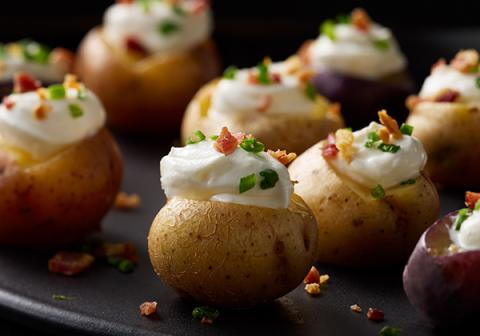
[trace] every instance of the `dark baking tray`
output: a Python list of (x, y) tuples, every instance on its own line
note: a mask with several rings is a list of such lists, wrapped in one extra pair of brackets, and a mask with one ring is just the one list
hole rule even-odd
[[(159, 143), (120, 138), (126, 164), (124, 191), (140, 193), (143, 205), (136, 211), (127, 213), (114, 211), (104, 220), (104, 235), (110, 241), (133, 241), (139, 248), (141, 257), (139, 266), (132, 274), (123, 274), (108, 266), (97, 265), (79, 277), (69, 278), (49, 274), (46, 262), (54, 251), (42, 253), (4, 248), (0, 250), (0, 316), (49, 334), (88, 335), (243, 335), (248, 334), (257, 335), (377, 335), (382, 326), (391, 325), (404, 329), (402, 335), (433, 335), (434, 331), (429, 328), (410, 305), (403, 292), (401, 278), (402, 269), (353, 271), (332, 267), (318, 266), (322, 273), (328, 273), (332, 280), (319, 297), (313, 298), (305, 293), (302, 286), (272, 304), (252, 310), (230, 311), (222, 310), (220, 317), (213, 326), (204, 326), (191, 318), (191, 312), (196, 304), (184, 301), (159, 281), (152, 271), (146, 249), (146, 236), (152, 220), (165, 201), (159, 180), (159, 160), (171, 147), (170, 141)], [(378, 324), (368, 321), (365, 315), (352, 313), (348, 307), (357, 302), (365, 311), (369, 307), (377, 307), (385, 312), (387, 321)], [(459, 193), (442, 193), (442, 213), (461, 207), (463, 194)], [(142, 317), (139, 313), (139, 304), (147, 300), (158, 300), (158, 317), (153, 319)], [(73, 297), (71, 301), (54, 301), (51, 294), (61, 294)]]

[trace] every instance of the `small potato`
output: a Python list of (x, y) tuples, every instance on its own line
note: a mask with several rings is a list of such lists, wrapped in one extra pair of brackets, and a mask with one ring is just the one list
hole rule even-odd
[(426, 168), (434, 182), (445, 186), (462, 189), (480, 189), (480, 176), (479, 172), (480, 162), (480, 131), (480, 110), (461, 103), (444, 103), (422, 102), (415, 107), (406, 121), (414, 127), (414, 135), (422, 141), (429, 158)]
[(300, 284), (314, 261), (317, 245), (317, 233), (314, 216), (298, 195), (293, 195), (288, 209), (273, 209), (209, 201), (201, 201), (173, 198), (162, 208), (153, 222), (148, 239), (149, 254), (155, 271), (162, 280), (182, 294), (208, 305), (232, 307), (247, 307), (271, 301), (288, 293)]
[(79, 49), (76, 65), (76, 72), (88, 88), (97, 94), (106, 108), (108, 115), (108, 121), (111, 126), (121, 131), (140, 133), (171, 133), (179, 127), (184, 112), (190, 100), (202, 85), (216, 76), (220, 73), (220, 61), (214, 43), (210, 40), (188, 51), (176, 53), (155, 55), (141, 59), (131, 54), (114, 48), (106, 42), (103, 37), (101, 28), (95, 28), (85, 37)]
[(313, 115), (308, 117), (302, 116), (293, 116), (291, 117), (258, 113), (253, 116), (235, 120), (229, 120), (227, 125), (219, 125), (219, 122), (208, 117), (208, 112), (211, 102), (211, 97), (216, 87), (218, 81), (213, 81), (201, 89), (193, 99), (187, 109), (182, 126), (182, 138), (183, 144), (196, 130), (200, 130), (208, 135), (212, 135), (216, 133), (221, 126), (228, 126), (229, 129), (235, 132), (243, 131), (242, 132), (254, 134), (257, 139), (265, 144), (267, 148), (274, 150), (279, 149), (285, 149), (290, 152), (301, 153), (321, 139), (325, 138), (328, 134), (345, 126), (340, 112), (328, 110), (323, 118)]
[(401, 186), (387, 190), (387, 196), (382, 200), (374, 200), (369, 191), (337, 174), (322, 156), (322, 142), (312, 147), (294, 161), (289, 168), (291, 178), (299, 182), (295, 186), (295, 192), (304, 199), (316, 217), (319, 234), (318, 261), (327, 263), (357, 267), (368, 266), (387, 266), (404, 261), (409, 256), (422, 232), (435, 221), (439, 212), (439, 199), (436, 189), (428, 177), (422, 174), (413, 185)]
[(111, 206), (119, 189), (122, 177), (122, 159), (116, 143), (106, 129), (102, 129), (95, 135), (67, 148), (45, 161), (33, 163), (28, 161), (25, 153), (8, 151), (0, 147), (0, 244), (30, 247), (47, 247), (80, 241), (85, 235), (100, 228), (100, 222)]

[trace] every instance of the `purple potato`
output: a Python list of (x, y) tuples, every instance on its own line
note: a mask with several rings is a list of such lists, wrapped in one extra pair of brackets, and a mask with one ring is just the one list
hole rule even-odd
[(369, 121), (377, 118), (377, 112), (382, 109), (387, 109), (390, 115), (401, 122), (406, 119), (408, 112), (405, 106), (405, 100), (407, 96), (415, 92), (415, 86), (410, 76), (406, 71), (380, 80), (373, 80), (350, 76), (329, 70), (323, 70), (316, 73), (312, 82), (319, 93), (332, 101), (341, 103), (342, 107), (342, 113), (346, 121), (346, 124), (354, 129), (358, 129), (364, 127)]
[(448, 248), (452, 244), (448, 230), (452, 223), (452, 218), (458, 212), (453, 212), (434, 223), (421, 237), (404, 271), (403, 278), (404, 289), (411, 304), (425, 316), (434, 327), (448, 327), (468, 324), (476, 320), (480, 303), (480, 251), (473, 251), (449, 253)]

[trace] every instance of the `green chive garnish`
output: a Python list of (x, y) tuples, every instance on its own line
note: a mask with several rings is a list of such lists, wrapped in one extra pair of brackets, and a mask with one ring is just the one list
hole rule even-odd
[(158, 28), (159, 32), (163, 34), (164, 35), (169, 35), (178, 31), (180, 28), (176, 22), (168, 20), (164, 20), (166, 21), (161, 22)]
[(374, 40), (374, 46), (378, 49), (382, 51), (387, 51), (390, 47), (390, 41), (387, 39), (377, 39), (379, 40)]
[(385, 196), (385, 191), (383, 187), (379, 183), (378, 185), (374, 187), (371, 191), (371, 194), (374, 199), (379, 200), (383, 199)]
[(28, 40), (23, 40), (19, 42), (22, 48), (22, 53), (25, 60), (30, 61), (35, 63), (44, 64), (48, 63), (50, 54), (50, 49), (43, 45), (34, 41)]
[(217, 135), (214, 135), (210, 136), (210, 139), (215, 141), (220, 137)]
[(240, 179), (239, 190), (240, 194), (245, 192), (255, 187), (256, 183), (256, 176), (255, 174), (251, 174)]
[(382, 142), (377, 148), (383, 152), (394, 153), (398, 152), (401, 148), (400, 146), (392, 144), (386, 144)]
[(307, 83), (306, 87), (305, 88), (305, 93), (310, 100), (315, 101), (316, 95), (316, 90), (312, 83)]
[(82, 116), (83, 116), (83, 111), (81, 107), (79, 105), (75, 104), (71, 104), (68, 106), (70, 113), (71, 117), (74, 118), (78, 118)]
[(73, 300), (73, 297), (71, 297), (59, 294), (53, 294), (52, 296), (52, 300), (53, 299), (57, 301), (66, 301)]
[(271, 84), (270, 76), (269, 75), (269, 68), (267, 64), (264, 63), (266, 62), (262, 62), (257, 66), (258, 74), (258, 83), (266, 85)]
[(474, 207), (475, 212), (476, 211), (479, 211), (480, 209), (480, 200), (478, 201), (477, 201)]
[(200, 320), (204, 318), (207, 318), (212, 320), (216, 320), (219, 316), (220, 313), (218, 309), (213, 308), (206, 306), (202, 306), (204, 307), (196, 307), (192, 312), (192, 316), (194, 319), (198, 319)]
[(52, 85), (48, 87), (48, 90), (49, 98), (53, 100), (57, 100), (64, 99), (66, 96), (66, 90), (63, 84), (56, 84), (56, 85)]
[(400, 128), (400, 132), (404, 135), (406, 135), (411, 136), (413, 132), (414, 128), (414, 127), (405, 123), (403, 123)]
[(330, 40), (334, 41), (336, 40), (335, 29), (336, 24), (335, 23), (333, 20), (327, 20), (323, 22), (320, 27), (320, 34), (323, 35), (327, 36)]
[(78, 99), (83, 101), (87, 99), (87, 91), (85, 87), (81, 86), (79, 90), (78, 91), (77, 97)]
[(379, 335), (382, 336), (397, 336), (400, 334), (401, 330), (400, 328), (392, 327), (390, 326), (386, 326), (382, 328)]
[(464, 209), (459, 210), (455, 222), (455, 230), (458, 231), (461, 229), (461, 226), (464, 221), (468, 218), (470, 213), (468, 208), (464, 208)]
[(199, 130), (198, 130), (194, 132), (194, 136), (196, 137), (196, 140), (191, 137), (188, 138), (186, 143), (188, 144), (186, 145), (195, 144), (196, 144), (205, 140), (206, 138), (205, 134), (203, 133)]
[(263, 152), (265, 149), (265, 145), (254, 138), (245, 138), (240, 144), (241, 148), (248, 152), (257, 153)]
[(404, 180), (406, 181), (401, 182), (401, 185), (412, 185), (416, 183), (416, 179), (412, 178), (413, 179)]
[(269, 189), (275, 187), (275, 186), (279, 179), (278, 173), (275, 171), (271, 169), (267, 169), (260, 172), (259, 175), (263, 177), (262, 181), (260, 182), (260, 186), (262, 190)]
[(125, 273), (130, 273), (134, 270), (135, 266), (135, 264), (131, 261), (127, 259), (123, 259), (118, 263), (117, 268), (120, 272)]
[(368, 139), (366, 143), (365, 142), (365, 147), (367, 148), (371, 148), (374, 146), (375, 142), (379, 141), (380, 139), (379, 135), (375, 132), (369, 132), (367, 135), (367, 139)]
[(239, 69), (235, 66), (233, 65), (226, 68), (226, 69), (223, 74), (223, 78), (226, 79), (233, 80), (235, 77)]
[(476, 81), (476, 85), (478, 89), (479, 88), (480, 90), (480, 77), (477, 77), (475, 81)]

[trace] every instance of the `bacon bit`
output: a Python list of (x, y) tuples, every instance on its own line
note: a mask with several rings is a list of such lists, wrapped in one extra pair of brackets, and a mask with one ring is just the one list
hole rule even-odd
[(442, 66), (446, 65), (446, 60), (444, 58), (440, 58), (439, 60), (432, 65), (431, 70), (432, 73), (438, 68)]
[(401, 132), (400, 131), (398, 124), (396, 120), (389, 116), (386, 110), (382, 110), (378, 112), (378, 114), (380, 121), (387, 129), (393, 136), (396, 139), (401, 139), (403, 136)]
[(130, 36), (125, 38), (124, 43), (125, 47), (128, 51), (136, 53), (145, 57), (148, 53), (147, 49), (143, 46), (139, 40), (135, 37)]
[(251, 72), (248, 74), (248, 78), (247, 80), (249, 84), (258, 84), (258, 77), (256, 73), (255, 72)]
[(104, 243), (94, 251), (94, 255), (99, 258), (119, 257), (120, 258), (127, 259), (135, 263), (138, 263), (139, 258), (137, 249), (135, 245), (131, 243)]
[(304, 279), (304, 283), (306, 284), (319, 283), (320, 279), (320, 275), (318, 270), (317, 270), (315, 266), (312, 266), (309, 272)]
[(381, 140), (386, 144), (388, 144), (390, 141), (390, 132), (384, 127), (379, 130), (378, 134)]
[(265, 65), (270, 66), (272, 63), (272, 59), (270, 57), (266, 56), (265, 58), (264, 56), (263, 62)]
[(454, 102), (460, 97), (460, 93), (457, 91), (449, 89), (445, 89), (441, 91), (440, 91), (434, 99), (435, 102), (449, 103), (453, 103)]
[(130, 195), (124, 192), (119, 192), (116, 197), (114, 204), (114, 205), (116, 209), (125, 210), (131, 210), (136, 209), (140, 206), (141, 200), (139, 195), (137, 194), (132, 194)]
[(85, 253), (71, 252), (61, 251), (52, 257), (48, 262), (48, 268), (50, 272), (67, 276), (74, 276), (79, 274), (85, 271), (91, 266), (95, 259), (91, 254)]
[(139, 306), (141, 315), (144, 316), (149, 316), (156, 313), (157, 307), (157, 301), (149, 302), (148, 301), (143, 303)]
[(213, 319), (203, 316), (200, 322), (200, 323), (204, 325), (213, 325), (214, 321)]
[(256, 108), (257, 112), (263, 113), (267, 111), (271, 106), (273, 101), (273, 99), (271, 95), (266, 95), (262, 97), (261, 98)]
[(49, 59), (50, 63), (61, 69), (63, 72), (67, 73), (72, 71), (75, 58), (74, 54), (69, 50), (67, 49), (58, 47), (53, 50), (50, 54)]
[(352, 11), (351, 17), (352, 19), (352, 24), (358, 29), (364, 32), (366, 32), (370, 29), (371, 20), (367, 13), (364, 9), (360, 8), (357, 8)]
[(296, 73), (301, 70), (302, 70), (302, 62), (299, 56), (290, 56), (285, 62), (285, 70), (287, 74), (292, 75)]
[(3, 99), (3, 105), (7, 108), (5, 109), (10, 110), (14, 108), (15, 104), (15, 103), (9, 96), (5, 96)]
[(225, 156), (229, 156), (228, 155), (233, 153), (237, 148), (238, 144), (238, 142), (237, 138), (232, 135), (229, 131), (227, 127), (223, 127), (221, 132), (218, 138), (214, 144), (214, 148), (219, 152), (225, 154)]
[(331, 113), (335, 114), (339, 114), (341, 111), (341, 104), (339, 103), (333, 103), (331, 104), (329, 110), (330, 108)]
[(326, 159), (332, 159), (336, 157), (338, 153), (338, 149), (335, 144), (327, 144), (322, 150), (322, 156)]
[(270, 78), (272, 82), (272, 83), (277, 84), (281, 83), (281, 75), (277, 73), (272, 73), (271, 75), (270, 73)]
[(307, 69), (303, 69), (299, 72), (298, 77), (299, 83), (306, 84), (311, 81), (315, 74), (314, 71)]
[(37, 80), (28, 74), (23, 72), (21, 72), (14, 75), (14, 92), (17, 93), (24, 93), (34, 91), (41, 87), (41, 83)]
[(330, 276), (327, 274), (323, 274), (325, 275), (320, 275), (319, 282), (320, 285), (324, 285), (328, 283), (330, 279)]
[(275, 150), (277, 151), (268, 150), (267, 153), (284, 165), (286, 166), (296, 159), (297, 155), (296, 153), (288, 153), (284, 150)]
[(78, 81), (78, 79), (76, 75), (70, 74), (66, 74), (64, 80), (63, 84), (66, 89), (77, 89), (77, 90), (81, 88), (81, 84)]
[(380, 322), (384, 321), (384, 312), (375, 308), (369, 308), (367, 314), (367, 318), (372, 321), (376, 322)]
[(357, 304), (353, 304), (355, 305), (351, 305), (350, 308), (351, 311), (357, 313), (362, 313), (362, 308)]
[(309, 295), (313, 296), (317, 296), (321, 293), (320, 286), (318, 283), (309, 283), (311, 284), (306, 284), (304, 289)]
[(408, 96), (405, 103), (406, 107), (410, 110), (412, 110), (419, 104), (425, 101), (425, 99), (418, 97), (420, 96), (413, 95), (409, 95), (411, 96)]
[(353, 147), (354, 137), (352, 132), (348, 130), (344, 129), (340, 129), (336, 131), (335, 136), (336, 142), (336, 146), (339, 150), (341, 154), (347, 162), (351, 162), (353, 156), (356, 152), (355, 148)]
[(191, 7), (190, 9), (193, 14), (198, 14), (206, 10), (210, 5), (210, 1), (204, 0), (194, 0), (191, 5)]
[(476, 204), (480, 199), (480, 193), (478, 193), (467, 191), (466, 194), (465, 199), (465, 203), (469, 208), (474, 209)]
[(43, 88), (40, 88), (36, 90), (36, 92), (40, 100), (44, 101), (47, 100), (48, 94), (48, 93), (47, 89)]
[(41, 103), (35, 108), (34, 113), (34, 115), (37, 120), (42, 120), (46, 119), (48, 112), (52, 111), (51, 110), (51, 106), (45, 103)]
[(467, 50), (463, 50), (459, 51), (451, 62), (451, 66), (457, 70), (464, 73), (478, 72), (479, 59), (479, 55), (477, 51), (473, 49), (469, 49)]

